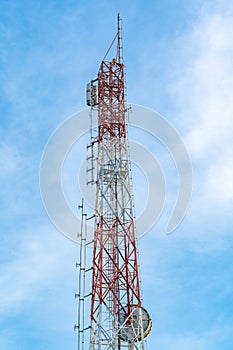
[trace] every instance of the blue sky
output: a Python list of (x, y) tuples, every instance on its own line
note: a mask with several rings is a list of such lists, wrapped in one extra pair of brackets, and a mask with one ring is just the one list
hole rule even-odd
[(52, 226), (41, 202), (39, 186), (39, 169), (41, 156), (46, 143), (54, 129), (69, 116), (85, 108), (85, 84), (95, 76), (101, 60), (116, 30), (116, 16), (119, 11), (123, 19), (124, 58), (127, 70), (127, 91), (128, 101), (154, 109), (166, 117), (176, 128), (184, 140), (192, 160), (194, 176), (194, 187), (192, 200), (188, 213), (179, 228), (171, 235), (165, 235), (165, 227), (172, 208), (177, 184), (173, 178), (174, 166), (160, 150), (161, 146), (154, 144), (153, 150), (164, 166), (167, 185), (167, 198), (164, 212), (158, 223), (139, 243), (144, 304), (153, 318), (153, 328), (148, 340), (148, 349), (167, 350), (231, 350), (233, 342), (232, 226), (233, 188), (232, 182), (233, 162), (232, 158), (233, 108), (232, 96), (233, 80), (233, 5), (228, 1), (170, 0), (160, 1), (63, 1), (13, 1), (2, 0), (0, 4), (0, 94), (1, 120), (0, 137), (1, 191), (0, 298), (0, 349), (9, 350), (76, 349), (76, 337), (73, 330), (76, 314), (76, 304), (74, 299), (77, 283), (75, 267), (78, 246), (64, 237)]

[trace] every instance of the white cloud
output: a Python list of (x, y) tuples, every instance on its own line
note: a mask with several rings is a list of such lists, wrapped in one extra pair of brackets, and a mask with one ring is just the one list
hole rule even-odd
[(214, 165), (209, 167), (207, 174), (207, 188), (206, 190), (209, 194), (209, 199), (216, 201), (221, 205), (222, 202), (227, 202), (232, 201), (233, 197), (233, 183), (232, 179), (233, 169), (233, 156), (226, 159), (223, 155), (222, 161), (219, 161), (218, 164), (214, 164)]
[[(30, 229), (30, 234), (27, 232), (18, 232), (19, 237), (23, 237), (22, 241), (14, 254), (15, 247), (12, 247), (11, 256), (11, 260), (0, 267), (0, 315), (11, 312), (18, 312), (24, 304), (35, 300), (43, 288), (50, 286), (58, 274), (63, 274), (65, 266), (69, 268), (63, 263), (67, 261), (67, 255), (70, 255), (70, 248), (69, 241), (65, 240), (67, 244), (61, 244), (60, 239), (54, 239), (51, 229), (49, 227), (39, 227)], [(46, 237), (44, 233), (46, 232)]]
[(211, 146), (223, 148), (221, 141), (227, 141), (222, 138), (225, 136), (229, 137), (233, 129), (232, 113), (233, 109), (232, 93), (233, 83), (233, 68), (232, 64), (233, 58), (233, 44), (231, 34), (233, 27), (233, 22), (231, 17), (226, 17), (214, 15), (201, 20), (199, 24), (190, 35), (187, 40), (196, 50), (195, 56), (184, 70), (184, 75), (179, 82), (178, 89), (178, 93), (181, 101), (188, 103), (188, 107), (185, 112), (189, 109), (191, 116), (187, 116), (189, 121), (193, 116), (192, 127), (186, 139), (190, 150), (194, 156), (205, 156), (205, 151), (207, 147)]
[(17, 149), (13, 147), (14, 146), (2, 142), (0, 145), (0, 166), (1, 170), (0, 175), (1, 178), (8, 177), (15, 173), (15, 172), (19, 170), (19, 167), (21, 163), (21, 157)]
[(182, 43), (184, 47), (183, 65), (181, 77), (174, 86), (174, 90), (179, 101), (180, 113), (185, 124), (186, 131), (185, 142), (190, 153), (194, 164), (194, 173), (196, 176), (196, 182), (195, 187), (199, 189), (202, 194), (202, 198), (208, 201), (211, 197), (214, 202), (219, 201), (228, 203), (230, 199), (233, 200), (233, 193), (231, 176), (233, 168), (232, 164), (233, 144), (233, 101), (232, 97), (233, 85), (233, 43), (231, 34), (233, 31), (233, 15), (226, 11), (216, 14), (204, 14), (200, 20), (189, 34), (184, 37)]
[(185, 332), (182, 334), (173, 333), (172, 335), (166, 334), (160, 338), (157, 345), (158, 349), (175, 350), (196, 350), (217, 349), (222, 348), (220, 349), (225, 349), (224, 345), (228, 343), (232, 333), (232, 326), (223, 324), (223, 320), (217, 319), (215, 325), (207, 327), (203, 332), (196, 332), (194, 331), (190, 333)]

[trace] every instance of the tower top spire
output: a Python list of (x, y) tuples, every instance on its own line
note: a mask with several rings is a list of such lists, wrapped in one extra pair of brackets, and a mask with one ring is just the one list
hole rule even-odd
[(118, 40), (117, 45), (117, 61), (120, 62), (121, 60), (121, 20), (120, 15), (118, 12), (117, 20), (117, 24), (118, 28), (117, 35)]
[(105, 61), (107, 57), (113, 46), (116, 42), (117, 40), (117, 50), (115, 58), (115, 62), (116, 62), (120, 63), (122, 60), (122, 46), (121, 39), (122, 41), (121, 34), (121, 20), (120, 15), (118, 12), (117, 21), (117, 32), (105, 55), (102, 61)]

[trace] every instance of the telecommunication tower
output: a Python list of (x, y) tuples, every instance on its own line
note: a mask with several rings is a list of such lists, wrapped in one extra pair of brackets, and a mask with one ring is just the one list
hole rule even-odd
[[(79, 291), (76, 295), (79, 301), (78, 323), (75, 327), (78, 331), (78, 350), (98, 350), (145, 349), (145, 339), (151, 330), (152, 322), (148, 313), (142, 305), (140, 286), (136, 237), (132, 193), (126, 122), (127, 112), (125, 93), (125, 74), (122, 56), (121, 31), (121, 20), (118, 13), (118, 28), (117, 33), (99, 68), (98, 76), (87, 85), (87, 105), (91, 107), (91, 111), (95, 110), (98, 116), (97, 135), (91, 139), (89, 160), (91, 160), (91, 166), (88, 172), (92, 174), (88, 183), (96, 184), (96, 194), (95, 215), (92, 267), (87, 270), (85, 264), (86, 259), (85, 254), (86, 239), (84, 227), (81, 231), (80, 262), (76, 265), (80, 268)], [(90, 295), (90, 326), (85, 328), (84, 309), (84, 299)], [(91, 293), (86, 295), (85, 288), (85, 274), (91, 270)], [(116, 43), (116, 53), (110, 61), (106, 59)], [(90, 335), (88, 348), (83, 334), (90, 328)], [(94, 147), (97, 151), (95, 163)]]

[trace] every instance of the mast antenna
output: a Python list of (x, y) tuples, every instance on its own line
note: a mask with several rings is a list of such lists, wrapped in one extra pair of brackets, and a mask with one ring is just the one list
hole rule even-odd
[(121, 20), (120, 15), (118, 12), (117, 21), (117, 28), (118, 28), (117, 32), (108, 49), (105, 55), (104, 56), (102, 61), (105, 61), (108, 55), (117, 39), (117, 48), (116, 59), (118, 63), (120, 63), (122, 58), (121, 51), (122, 51), (121, 40)]
[(117, 17), (118, 26), (118, 30), (117, 35), (118, 39), (117, 50), (117, 60), (120, 64), (121, 60), (121, 22), (120, 15), (118, 12), (118, 19)]

